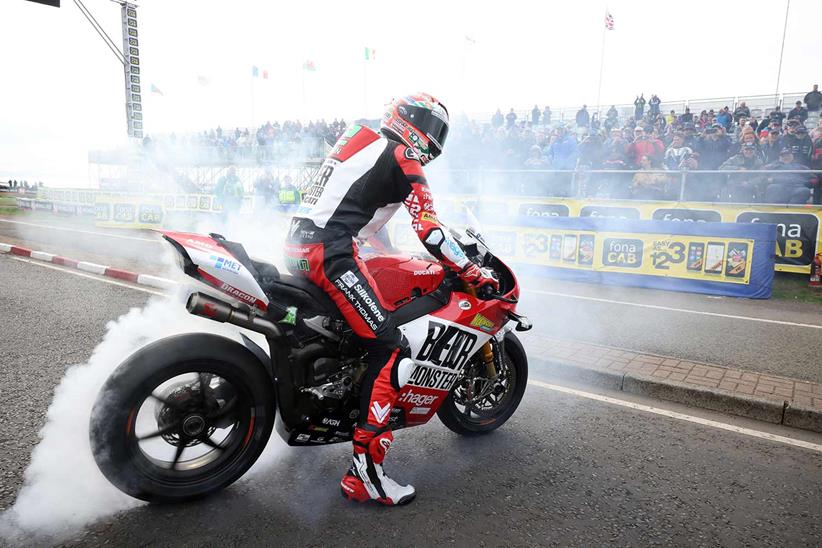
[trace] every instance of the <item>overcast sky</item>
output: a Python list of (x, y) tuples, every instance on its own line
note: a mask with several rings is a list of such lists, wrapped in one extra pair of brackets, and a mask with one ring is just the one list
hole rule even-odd
[[(229, 127), (286, 118), (377, 117), (390, 97), (421, 89), (439, 96), (452, 112), (475, 113), (548, 104), (552, 106), (595, 105), (606, 2), (597, 1), (574, 2), (438, 2), (428, 5), (370, 1), (307, 1), (143, 0), (138, 7), (146, 130), (150, 133)], [(20, 0), (1, 0), (0, 5), (0, 178), (42, 179), (48, 184), (78, 184), (87, 181), (87, 149), (116, 146), (125, 140), (122, 67), (70, 0), (57, 9)], [(656, 93), (664, 100), (774, 93), (785, 10), (785, 0), (612, 0), (607, 3), (617, 28), (607, 33), (602, 104), (631, 102), (637, 93)], [(780, 87), (783, 92), (807, 91), (822, 79), (822, 0), (792, 0)], [(83, 0), (118, 45), (121, 41), (119, 6), (107, 0)], [(253, 64), (269, 72), (268, 80), (251, 78)], [(375, 61), (364, 61), (364, 47), (375, 49)], [(313, 61), (316, 72), (302, 71), (304, 61)], [(146, 92), (152, 83), (164, 94)]]

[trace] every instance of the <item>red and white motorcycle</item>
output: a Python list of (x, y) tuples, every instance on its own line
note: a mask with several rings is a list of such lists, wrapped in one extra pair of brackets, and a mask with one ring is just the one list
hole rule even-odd
[[(294, 447), (350, 442), (358, 416), (360, 385), (366, 370), (365, 354), (328, 295), (305, 279), (280, 273), (273, 265), (252, 260), (241, 245), (214, 233), (209, 236), (178, 232), (163, 232), (164, 237), (177, 251), (184, 272), (205, 285), (188, 299), (187, 310), (193, 314), (263, 334), (269, 346), (268, 354), (244, 334), (237, 340), (209, 333), (192, 333), (165, 338), (140, 349), (119, 366), (102, 388), (92, 412), (90, 439), (95, 461), (111, 483), (127, 494), (150, 502), (171, 502), (192, 499), (218, 491), (240, 478), (261, 454), (275, 425), (282, 439)], [(425, 424), (436, 414), (450, 430), (465, 435), (485, 434), (501, 426), (516, 411), (525, 391), (528, 372), (526, 353), (513, 331), (530, 329), (529, 321), (515, 311), (520, 289), (512, 271), (490, 252), (478, 231), (469, 229), (464, 234), (452, 231), (468, 258), (493, 271), (500, 282), (500, 292), (477, 295), (455, 275), (433, 260), (401, 255), (374, 257), (365, 262), (409, 343), (415, 367), (390, 414), (393, 430)]]

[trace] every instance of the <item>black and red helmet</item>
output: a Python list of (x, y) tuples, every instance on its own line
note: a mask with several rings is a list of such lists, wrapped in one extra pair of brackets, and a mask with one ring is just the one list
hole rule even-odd
[(444, 105), (432, 96), (424, 93), (418, 93), (393, 100), (386, 110), (381, 123), (381, 129), (387, 136), (395, 138), (414, 150), (423, 166), (441, 154), (449, 131), (449, 119), (447, 110)]

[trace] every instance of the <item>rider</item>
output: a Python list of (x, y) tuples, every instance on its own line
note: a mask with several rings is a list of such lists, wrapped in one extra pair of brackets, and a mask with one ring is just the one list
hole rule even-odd
[(413, 366), (408, 348), (364, 262), (360, 259), (354, 238), (366, 240), (374, 236), (403, 203), (412, 217), (412, 226), (428, 251), (473, 287), (499, 286), (488, 270), (480, 268), (468, 259), (446, 230), (439, 224), (422, 167), (441, 154), (449, 129), (448, 112), (433, 96), (421, 93), (396, 99), (388, 106), (381, 123), (380, 134), (364, 126), (353, 125), (339, 139), (325, 160), (292, 220), (285, 252), (289, 264), (308, 263), (308, 269), (293, 269), (292, 274), (305, 276), (329, 294), (367, 351), (368, 371), (362, 384), (359, 418), (353, 437), (353, 464), (341, 481), (343, 496), (361, 503), (371, 499), (387, 505), (404, 504), (415, 497), (414, 487), (400, 485), (385, 475), (381, 464), (393, 439), (389, 426), (390, 411)]

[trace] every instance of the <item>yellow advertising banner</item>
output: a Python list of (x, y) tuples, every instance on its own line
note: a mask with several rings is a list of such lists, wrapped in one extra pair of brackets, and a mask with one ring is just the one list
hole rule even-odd
[(480, 214), (481, 219), (509, 219), (511, 223), (516, 223), (516, 219), (540, 217), (583, 217), (630, 220), (653, 220), (681, 222), (764, 223), (775, 224), (777, 228), (776, 247), (776, 271), (808, 273), (816, 251), (822, 249), (822, 206), (792, 205), (779, 206), (750, 204), (647, 201), (524, 197), (514, 197), (503, 199), (488, 199), (467, 195), (438, 197), (437, 210), (441, 217), (447, 218), (448, 214), (458, 212), (466, 205)]
[(563, 268), (669, 277), (744, 284), (748, 285), (753, 257), (754, 240), (746, 239), (666, 234), (578, 231), (547, 229), (521, 228), (516, 253), (512, 260), (524, 263)]
[(102, 227), (110, 227), (144, 229), (156, 229), (162, 227), (164, 216), (162, 196), (132, 196), (128, 195), (100, 193), (96, 196), (95, 213), (95, 225)]

